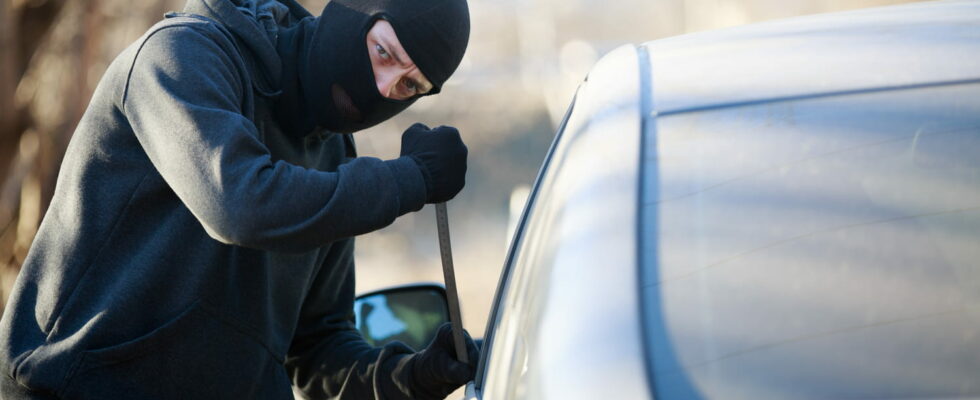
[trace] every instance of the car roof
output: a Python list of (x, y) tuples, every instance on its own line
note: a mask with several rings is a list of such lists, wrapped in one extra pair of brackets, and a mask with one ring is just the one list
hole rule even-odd
[(809, 97), (928, 86), (980, 80), (980, 1), (938, 1), (794, 18), (659, 40), (643, 44), (649, 53), (654, 113), (660, 115)]

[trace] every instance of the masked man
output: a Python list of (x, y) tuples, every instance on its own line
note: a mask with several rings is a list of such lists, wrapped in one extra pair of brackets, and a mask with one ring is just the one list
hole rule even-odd
[[(0, 323), (0, 397), (7, 399), (293, 399), (292, 384), (310, 398), (387, 399), (440, 399), (472, 377), (474, 366), (455, 362), (448, 328), (420, 353), (398, 343), (377, 349), (366, 344), (353, 326), (353, 236), (379, 229), (403, 214), (452, 198), (463, 187), (467, 152), (455, 128), (414, 125), (403, 134), (401, 157), (389, 161), (356, 156), (349, 133), (376, 125), (405, 109), (420, 96), (435, 94), (458, 66), (468, 41), (469, 21), (465, 0), (334, 0), (317, 19), (292, 0), (190, 0), (184, 13), (170, 15), (123, 52), (108, 69), (72, 139), (62, 165), (55, 193)], [(471, 361), (477, 351), (470, 340)]]

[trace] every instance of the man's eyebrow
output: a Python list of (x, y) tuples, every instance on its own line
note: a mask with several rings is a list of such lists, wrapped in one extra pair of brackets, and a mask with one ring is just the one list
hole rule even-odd
[[(396, 62), (403, 66), (409, 66), (405, 61), (407, 54), (402, 46), (394, 46), (385, 38), (379, 38), (379, 42), (387, 49), (388, 49), (390, 54), (395, 58)], [(409, 77), (418, 87), (425, 89), (424, 92), (430, 91), (433, 85), (426, 78), (422, 77), (421, 79)], [(405, 58), (401, 58), (400, 54), (405, 56)]]
[(400, 65), (404, 66), (408, 65), (400, 55), (404, 50), (400, 48), (400, 45), (396, 50), (396, 46), (394, 46), (389, 42), (388, 42), (387, 38), (379, 38), (379, 40), (383, 46), (384, 46)]

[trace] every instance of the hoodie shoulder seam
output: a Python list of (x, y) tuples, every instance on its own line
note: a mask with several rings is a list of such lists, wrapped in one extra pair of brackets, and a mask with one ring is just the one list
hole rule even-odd
[(139, 44), (133, 55), (127, 70), (127, 74), (120, 101), (120, 106), (125, 113), (126, 101), (128, 97), (131, 80), (137, 60), (141, 53), (143, 48), (150, 39), (157, 34), (169, 29), (186, 28), (191, 31), (213, 40), (220, 47), (227, 47), (220, 42), (223, 40), (240, 54), (240, 50), (231, 38), (229, 32), (224, 32), (222, 27), (216, 22), (207, 18), (193, 15), (181, 15), (181, 16), (170, 18), (159, 23), (149, 31), (140, 39)]

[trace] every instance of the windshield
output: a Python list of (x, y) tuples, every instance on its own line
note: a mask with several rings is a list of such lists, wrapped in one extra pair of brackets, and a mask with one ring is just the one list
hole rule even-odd
[(650, 255), (642, 266), (645, 322), (652, 378), (657, 399), (812, 399), (977, 398), (980, 394), (980, 99), (980, 85), (971, 84), (809, 99), (672, 115), (657, 119), (645, 173), (648, 184), (644, 194), (644, 252)]

